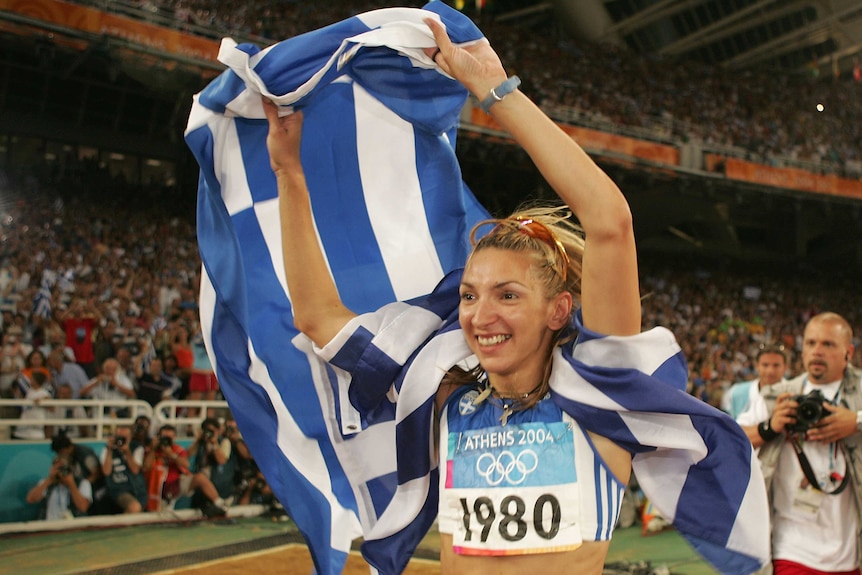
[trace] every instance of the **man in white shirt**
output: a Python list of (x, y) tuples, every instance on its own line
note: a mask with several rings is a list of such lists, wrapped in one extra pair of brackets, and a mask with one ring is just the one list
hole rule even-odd
[[(130, 400), (136, 398), (136, 392), (131, 382), (122, 375), (119, 362), (113, 358), (108, 358), (103, 362), (101, 373), (92, 379), (80, 391), (81, 398), (90, 398), (96, 400)], [(109, 410), (119, 413), (123, 411), (114, 407)]]
[(810, 575), (827, 573), (860, 575), (860, 548), (859, 529), (862, 504), (862, 432), (862, 389), (860, 373), (848, 364), (853, 353), (852, 330), (848, 322), (838, 314), (828, 312), (812, 317), (804, 331), (802, 356), (805, 372), (792, 380), (763, 388), (760, 393), (767, 411), (763, 420), (747, 430), (758, 455), (771, 499), (773, 568), (775, 575)]

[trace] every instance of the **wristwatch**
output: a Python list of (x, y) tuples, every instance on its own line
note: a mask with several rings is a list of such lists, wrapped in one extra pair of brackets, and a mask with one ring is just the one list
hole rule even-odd
[(768, 418), (760, 423), (757, 427), (757, 431), (759, 435), (765, 442), (769, 442), (778, 437), (778, 436), (782, 434), (774, 430), (771, 426), (771, 419)]

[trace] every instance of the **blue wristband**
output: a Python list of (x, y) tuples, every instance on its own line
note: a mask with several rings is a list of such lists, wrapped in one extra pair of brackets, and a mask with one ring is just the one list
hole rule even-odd
[(500, 101), (506, 96), (511, 93), (522, 83), (518, 76), (514, 75), (507, 79), (507, 80), (491, 90), (488, 96), (483, 99), (479, 104), (480, 108), (487, 114), (490, 114), (490, 108), (496, 103)]

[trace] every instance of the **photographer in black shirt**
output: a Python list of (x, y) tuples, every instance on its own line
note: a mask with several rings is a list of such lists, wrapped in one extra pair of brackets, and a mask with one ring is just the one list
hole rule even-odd
[(142, 512), (146, 505), (146, 487), (142, 468), (144, 459), (145, 448), (140, 445), (132, 446), (132, 429), (128, 426), (118, 426), (113, 435), (107, 439), (107, 443), (101, 455), (102, 471), (105, 476), (108, 490), (107, 499), (115, 509), (106, 512), (138, 513)]
[[(202, 423), (195, 442), (189, 446), (188, 454), (192, 472), (196, 478), (195, 484), (197, 485), (192, 502), (193, 506), (200, 508), (205, 515), (217, 514), (214, 508), (219, 508), (219, 511), (233, 502), (236, 486), (237, 454), (230, 439), (222, 435), (220, 420), (213, 418), (205, 418)], [(217, 492), (217, 498), (212, 497), (212, 488)]]

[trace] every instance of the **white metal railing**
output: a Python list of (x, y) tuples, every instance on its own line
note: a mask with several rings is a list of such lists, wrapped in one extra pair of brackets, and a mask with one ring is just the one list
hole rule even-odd
[(226, 401), (204, 400), (166, 400), (157, 404), (153, 409), (153, 430), (157, 424), (170, 424), (176, 427), (178, 436), (189, 435), (194, 435), (195, 431), (204, 418), (208, 416), (222, 418), (226, 416), (229, 409)]
[[(208, 416), (225, 417), (229, 409), (226, 401), (189, 400), (174, 400), (164, 401), (153, 407), (141, 400), (97, 400), (93, 399), (63, 400), (42, 400), (38, 402), (26, 399), (0, 399), (0, 440), (12, 439), (13, 428), (18, 426), (35, 427), (84, 427), (87, 431), (85, 439), (101, 440), (119, 425), (133, 425), (136, 418), (143, 415), (150, 417), (152, 434), (162, 425), (171, 424), (177, 428), (177, 438), (193, 437), (203, 419)], [(44, 419), (20, 419), (17, 414), (19, 408), (34, 407), (44, 408)], [(60, 408), (74, 408), (81, 407), (86, 411), (86, 417), (71, 418), (54, 416)], [(16, 415), (10, 415), (13, 410)]]

